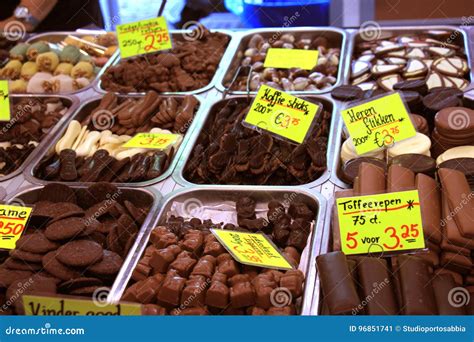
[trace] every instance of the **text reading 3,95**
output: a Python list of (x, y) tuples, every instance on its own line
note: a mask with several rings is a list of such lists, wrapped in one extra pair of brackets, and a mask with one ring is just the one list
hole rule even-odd
[(341, 114), (353, 141), (356, 151), (359, 155), (389, 146), (396, 142), (415, 136), (416, 131), (411, 121), (404, 103), (399, 93), (393, 93), (388, 95), (363, 103), (357, 105), (341, 111)]
[(308, 132), (311, 128), (314, 119), (320, 109), (319, 105), (304, 100), (265, 85), (261, 85), (250, 109), (244, 120), (244, 124), (265, 130), (277, 135), (298, 143), (302, 143), (305, 139)]
[(164, 17), (159, 17), (151, 19), (119, 25), (117, 27), (117, 35), (120, 49), (121, 57), (126, 58), (134, 56), (158, 51), (171, 49), (172, 45), (166, 21)]
[(175, 143), (179, 139), (180, 135), (178, 134), (154, 133), (138, 133), (122, 146), (128, 148), (136, 148), (159, 149), (163, 150)]
[(341, 239), (342, 251), (346, 254), (359, 254), (374, 253), (421, 249), (425, 247), (418, 191), (409, 191), (345, 198), (340, 198), (336, 200)]
[(8, 205), (0, 205), (0, 249), (14, 249), (17, 241), (21, 236), (24, 230), (32, 209), (33, 208), (28, 207), (24, 207)]

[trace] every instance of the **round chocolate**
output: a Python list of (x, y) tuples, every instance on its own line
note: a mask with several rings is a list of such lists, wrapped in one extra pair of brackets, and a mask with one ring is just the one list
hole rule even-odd
[(107, 250), (103, 251), (104, 256), (102, 260), (92, 265), (87, 268), (87, 272), (101, 276), (102, 275), (113, 275), (118, 273), (123, 263), (123, 259), (118, 254)]
[(392, 158), (390, 164), (398, 165), (407, 168), (411, 170), (415, 173), (423, 173), (429, 175), (434, 175), (436, 168), (436, 161), (432, 158), (425, 155), (419, 154), (402, 154)]
[(411, 91), (417, 92), (418, 94), (422, 95), (426, 95), (428, 92), (428, 88), (425, 80), (421, 79), (422, 80), (408, 80), (396, 83), (393, 87), (394, 90)]
[(46, 254), (43, 258), (42, 263), (45, 270), (52, 275), (62, 280), (68, 280), (81, 277), (81, 275), (79, 272), (64, 265), (57, 260), (57, 251), (53, 251)]
[(334, 98), (341, 101), (351, 101), (361, 99), (364, 97), (364, 93), (362, 89), (360, 87), (351, 85), (343, 85), (338, 87), (337, 87), (332, 90), (331, 95)]
[(54, 241), (70, 239), (75, 237), (81, 234), (86, 228), (86, 222), (83, 218), (77, 217), (71, 217), (58, 221), (48, 225), (45, 231), (45, 236), (49, 239)]
[(455, 139), (458, 138), (465, 138), (474, 136), (474, 111), (468, 108), (460, 107), (446, 107), (436, 113), (435, 118), (435, 124), (439, 132), (442, 134)]
[(9, 251), (9, 253), (12, 258), (20, 260), (27, 262), (36, 263), (40, 263), (42, 262), (43, 254), (39, 253), (33, 253), (21, 250), (22, 249), (14, 249)]
[(442, 109), (448, 107), (457, 107), (461, 105), (461, 102), (458, 96), (448, 91), (444, 92), (445, 91), (437, 91), (435, 92), (431, 92), (423, 98), (423, 105), (429, 110), (434, 113), (436, 113)]
[(414, 91), (401, 91), (400, 94), (402, 98), (405, 102), (409, 108), (411, 112), (418, 112), (421, 108), (421, 103), (422, 99), (419, 93)]
[(53, 242), (46, 238), (45, 234), (37, 232), (39, 233), (35, 233), (24, 235), (18, 240), (16, 244), (16, 248), (18, 248), (27, 252), (34, 253), (46, 253), (59, 247), (57, 243)]
[(349, 184), (353, 184), (355, 178), (358, 174), (359, 170), (359, 165), (362, 163), (370, 163), (379, 167), (386, 171), (387, 166), (384, 160), (379, 159), (370, 157), (360, 157), (354, 158), (349, 160), (344, 163), (341, 169), (341, 177), (343, 181)]
[(456, 170), (464, 173), (467, 177), (471, 177), (474, 176), (474, 158), (454, 158), (456, 159), (451, 159), (443, 162), (437, 167), (442, 168), (447, 168)]
[(67, 243), (59, 248), (57, 256), (56, 256), (58, 260), (68, 266), (77, 267), (83, 267), (88, 266), (101, 261), (104, 255), (102, 247), (97, 243), (93, 241), (89, 240), (76, 240)]
[(101, 280), (96, 278), (88, 277), (79, 277), (81, 278), (77, 278), (66, 281), (60, 284), (58, 288), (59, 292), (69, 292), (76, 289), (85, 287), (90, 286), (100, 286), (103, 284)]

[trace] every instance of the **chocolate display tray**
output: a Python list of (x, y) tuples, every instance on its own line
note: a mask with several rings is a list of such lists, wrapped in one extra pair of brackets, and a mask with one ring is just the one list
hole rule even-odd
[(21, 166), (14, 171), (0, 178), (0, 182), (5, 181), (14, 177), (22, 173), (28, 166), (32, 164), (35, 159), (37, 155), (41, 154), (44, 149), (49, 144), (50, 140), (64, 125), (69, 119), (73, 112), (75, 112), (79, 105), (79, 99), (74, 96), (70, 96), (51, 94), (40, 94), (36, 95), (30, 94), (21, 95), (15, 94), (11, 94), (10, 97), (11, 99), (36, 98), (59, 98), (68, 105), (68, 109), (61, 119), (53, 126), (49, 133), (45, 134), (39, 143), (26, 159), (24, 161)]
[[(61, 182), (44, 180), (36, 177), (35, 174), (35, 170), (43, 158), (50, 153), (54, 153), (54, 147), (64, 134), (67, 129), (68, 124), (73, 120), (82, 121), (90, 114), (92, 110), (98, 106), (103, 95), (97, 95), (83, 102), (83, 103), (67, 121), (60, 131), (57, 131), (49, 143), (29, 164), (24, 174), (25, 178), (31, 183), (36, 184), (61, 183), (69, 185), (80, 184), (91, 184), (91, 182)], [(178, 162), (179, 157), (188, 141), (196, 125), (199, 125), (201, 115), (202, 99), (196, 96), (195, 97), (199, 103), (198, 109), (192, 122), (183, 138), (183, 140), (179, 148), (176, 152), (168, 168), (163, 174), (156, 178), (151, 180), (133, 183), (113, 183), (116, 185), (122, 185), (134, 187), (139, 187), (148, 186), (163, 181), (171, 175)], [(139, 98), (142, 96), (138, 95), (132, 96), (128, 95), (119, 95), (120, 98)], [(185, 95), (175, 95), (174, 97), (182, 98)]]
[[(166, 95), (194, 95), (202, 93), (212, 89), (216, 85), (218, 78), (221, 73), (223, 69), (223, 63), (230, 58), (229, 54), (232, 52), (229, 49), (232, 45), (234, 39), (235, 33), (227, 30), (211, 30), (211, 32), (217, 32), (225, 34), (229, 37), (229, 42), (216, 71), (212, 79), (209, 84), (204, 87), (195, 90), (184, 92), (162, 92), (159, 94)], [(100, 93), (104, 93), (109, 92), (102, 88), (102, 83), (100, 78), (105, 72), (108, 67), (117, 65), (121, 60), (120, 52), (118, 50), (116, 57), (110, 64), (108, 63), (99, 73), (97, 77), (97, 82), (94, 83), (94, 90)], [(170, 30), (172, 41), (176, 39), (187, 39), (183, 38), (186, 34), (190, 34), (191, 30)], [(133, 95), (145, 95), (145, 92), (132, 92), (126, 94)], [(115, 92), (118, 94), (124, 95), (124, 93)]]
[[(50, 43), (56, 44), (60, 42), (70, 35), (78, 37), (82, 37), (92, 35), (88, 33), (80, 33), (73, 31), (57, 31), (53, 32), (48, 32), (34, 35), (25, 42), (32, 44), (38, 41), (46, 41)], [(57, 93), (60, 94), (75, 94), (83, 92), (94, 87), (95, 84), (99, 81), (99, 77), (102, 71), (112, 64), (114, 60), (118, 57), (119, 53), (118, 48), (117, 51), (109, 58), (107, 62), (99, 71), (89, 85), (81, 89), (77, 90), (73, 92), (63, 93)], [(99, 32), (93, 31), (96, 35)], [(102, 33), (103, 34), (107, 33), (104, 30)]]
[[(135, 204), (138, 202), (149, 207), (149, 212), (142, 226), (141, 226), (136, 239), (133, 245), (127, 255), (109, 293), (109, 299), (113, 296), (124, 275), (128, 264), (134, 260), (135, 250), (140, 247), (140, 243), (145, 233), (149, 231), (149, 227), (155, 220), (162, 198), (160, 193), (152, 189), (136, 189), (124, 187), (118, 187), (121, 196)], [(6, 203), (21, 203), (26, 205), (34, 203), (38, 200), (38, 196), (43, 187), (41, 186), (34, 186), (12, 195), (7, 199)], [(83, 191), (88, 187), (84, 186), (72, 186), (75, 192)]]
[[(120, 282), (114, 285), (113, 297), (108, 298), (113, 302), (119, 301), (125, 290), (135, 267), (140, 259), (146, 247), (153, 228), (166, 222), (168, 214), (173, 210), (173, 204), (182, 203), (188, 208), (197, 204), (203, 208), (193, 217), (197, 217), (204, 212), (206, 207), (221, 207), (224, 201), (235, 201), (242, 196), (250, 196), (257, 201), (257, 211), (260, 206), (265, 205), (273, 199), (287, 203), (299, 199), (315, 211), (313, 231), (308, 238), (308, 242), (301, 256), (299, 268), (305, 275), (305, 287), (299, 312), (303, 315), (309, 315), (313, 295), (315, 280), (315, 258), (319, 253), (321, 243), (320, 239), (326, 210), (326, 201), (322, 195), (307, 190), (283, 188), (268, 190), (263, 187), (254, 187), (250, 190), (237, 190), (231, 187), (217, 189), (206, 187), (195, 187), (188, 189), (183, 189), (170, 194), (165, 197), (154, 226), (149, 227), (139, 243), (135, 244), (139, 247), (134, 250), (134, 254), (127, 266), (122, 269)], [(214, 223), (221, 221), (213, 219)], [(231, 212), (235, 215), (235, 210)]]
[[(173, 176), (177, 183), (183, 186), (198, 185), (186, 179), (184, 175), (184, 170), (193, 151), (196, 143), (207, 121), (215, 115), (216, 109), (224, 102), (233, 99), (237, 99), (241, 101), (247, 100), (247, 96), (241, 95), (231, 96), (224, 99), (219, 99), (213, 103), (210, 100), (208, 105), (204, 110), (206, 114), (202, 119), (200, 127), (195, 130), (192, 136), (185, 146), (185, 149), (181, 155)], [(331, 120), (328, 139), (328, 147), (326, 155), (327, 160), (326, 171), (317, 179), (309, 183), (297, 185), (306, 188), (314, 188), (321, 185), (328, 180), (329, 180), (332, 169), (334, 154), (333, 148), (334, 146), (334, 132), (336, 128), (337, 120), (336, 106), (333, 100), (328, 97), (320, 95), (320, 96), (302, 94), (300, 97), (313, 100), (321, 103), (326, 111), (331, 112)], [(254, 186), (256, 185), (247, 184), (243, 185), (233, 185), (231, 186), (241, 188)], [(220, 187), (224, 185), (198, 184), (200, 185)], [(270, 187), (279, 187), (276, 185), (259, 185), (257, 186)]]
[[(232, 51), (232, 55), (224, 62), (226, 63), (223, 67), (223, 71), (216, 86), (219, 91), (224, 92), (233, 78), (239, 66), (242, 59), (237, 55), (244, 52), (249, 41), (254, 34), (259, 34), (266, 38), (271, 38), (275, 35), (280, 36), (287, 33), (294, 34), (297, 39), (302, 36), (306, 36), (313, 38), (321, 36), (327, 38), (331, 43), (331, 47), (340, 47), (340, 59), (336, 83), (332, 86), (320, 91), (289, 91), (288, 93), (320, 94), (329, 92), (334, 88), (342, 84), (343, 73), (344, 67), (343, 60), (346, 53), (346, 32), (335, 27), (303, 27), (299, 28), (268, 28), (249, 30), (240, 34), (232, 46), (227, 49)], [(229, 93), (237, 95), (247, 94), (246, 91), (229, 90)], [(256, 93), (254, 90), (252, 93)]]

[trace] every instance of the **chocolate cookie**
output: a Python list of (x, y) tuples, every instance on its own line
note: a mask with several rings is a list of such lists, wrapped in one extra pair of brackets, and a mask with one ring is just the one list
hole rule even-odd
[(6, 269), (5, 267), (1, 267), (3, 268), (0, 268), (0, 288), (5, 288), (9, 287), (12, 283), (18, 280), (28, 277), (32, 275), (32, 272), (28, 271), (14, 270)]
[(42, 262), (43, 254), (27, 252), (17, 248), (17, 249), (10, 250), (9, 254), (12, 258), (20, 260), (27, 262), (36, 263), (40, 263)]
[(66, 266), (57, 260), (57, 251), (52, 251), (45, 255), (42, 262), (44, 269), (52, 275), (62, 280), (68, 280), (78, 278), (82, 275), (78, 271), (70, 268)]
[(46, 185), (41, 191), (38, 198), (38, 201), (49, 201), (58, 203), (61, 202), (67, 202), (76, 203), (76, 197), (73, 189), (66, 185), (61, 184), (57, 183), (52, 183)]
[(73, 238), (79, 235), (85, 231), (86, 227), (86, 222), (83, 218), (77, 217), (70, 217), (65, 219), (57, 221), (47, 226), (44, 234), (47, 238), (51, 240), (56, 241), (64, 240)]
[(27, 262), (17, 259), (11, 257), (6, 259), (3, 265), (9, 269), (25, 271), (30, 271), (34, 272), (38, 271), (42, 269), (42, 267), (40, 263), (33, 263)]
[(87, 272), (92, 274), (103, 275), (114, 275), (118, 273), (123, 263), (123, 259), (116, 253), (108, 250), (104, 250), (104, 255), (103, 259), (99, 262), (92, 265), (87, 268)]
[(86, 296), (90, 296), (94, 294), (94, 292), (100, 288), (100, 286), (85, 286), (87, 287), (83, 287), (75, 289), (69, 292), (70, 295)]
[(77, 278), (69, 280), (64, 282), (59, 285), (58, 290), (60, 292), (69, 292), (77, 289), (80, 288), (92, 286), (100, 286), (103, 284), (101, 280), (96, 278), (88, 277), (79, 277), (81, 278)]
[(361, 99), (364, 97), (364, 93), (362, 89), (361, 88), (357, 86), (348, 85), (345, 85), (334, 88), (331, 92), (331, 95), (334, 99), (342, 101), (352, 101), (356, 100)]
[(58, 249), (57, 259), (61, 262), (68, 266), (77, 267), (85, 267), (101, 261), (104, 255), (102, 247), (97, 243), (93, 241), (87, 240), (76, 240), (67, 243)]
[(34, 253), (46, 253), (53, 250), (60, 248), (58, 244), (46, 238), (44, 234), (40, 232), (24, 235), (18, 240), (16, 244), (16, 248), (18, 248), (27, 252)]

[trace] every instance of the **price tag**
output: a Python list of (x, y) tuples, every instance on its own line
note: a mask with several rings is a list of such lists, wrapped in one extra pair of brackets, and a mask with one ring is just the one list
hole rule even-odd
[(32, 209), (31, 207), (25, 207), (9, 205), (0, 205), (0, 249), (15, 249), (17, 240), (21, 237), (22, 234), (25, 229), (26, 224), (31, 213)]
[(10, 103), (9, 98), (9, 93), (8, 80), (0, 80), (0, 121), (10, 121), (11, 119)]
[(235, 260), (241, 263), (254, 266), (288, 270), (294, 268), (279, 251), (271, 241), (264, 234), (256, 233), (249, 233), (218, 229), (211, 229), (211, 231), (219, 241), (229, 252), (233, 256)]
[(142, 308), (140, 304), (124, 303), (110, 304), (99, 302), (95, 302), (91, 300), (55, 297), (24, 295), (22, 297), (25, 315), (30, 316), (123, 316), (142, 315)]
[(340, 231), (342, 250), (345, 254), (362, 254), (421, 249), (425, 247), (418, 191), (414, 190), (411, 191), (397, 192), (374, 195), (340, 198), (336, 200)]
[(257, 127), (273, 133), (278, 136), (283, 137), (300, 144), (305, 140), (307, 134), (312, 127), (313, 121), (315, 117), (321, 108), (319, 105), (309, 102), (263, 84), (259, 89), (250, 109), (244, 120), (244, 124), (253, 128)]
[(318, 50), (295, 49), (277, 48), (269, 48), (264, 63), (264, 67), (267, 68), (271, 67), (274, 68), (288, 69), (293, 68), (298, 68), (306, 70), (310, 70), (314, 68), (317, 64), (319, 54)]
[(396, 142), (415, 136), (416, 132), (405, 105), (399, 93), (392, 93), (370, 101), (358, 104), (354, 106), (341, 111), (341, 114), (353, 141), (357, 154), (361, 155), (376, 150), (389, 146)]
[(121, 56), (122, 58), (126, 58), (158, 51), (171, 49), (172, 45), (166, 21), (164, 17), (155, 18), (119, 25), (118, 24), (116, 30)]
[(153, 133), (152, 133), (138, 133), (123, 145), (122, 147), (131, 148), (159, 149), (163, 150), (173, 144), (179, 139), (180, 135), (178, 134)]

